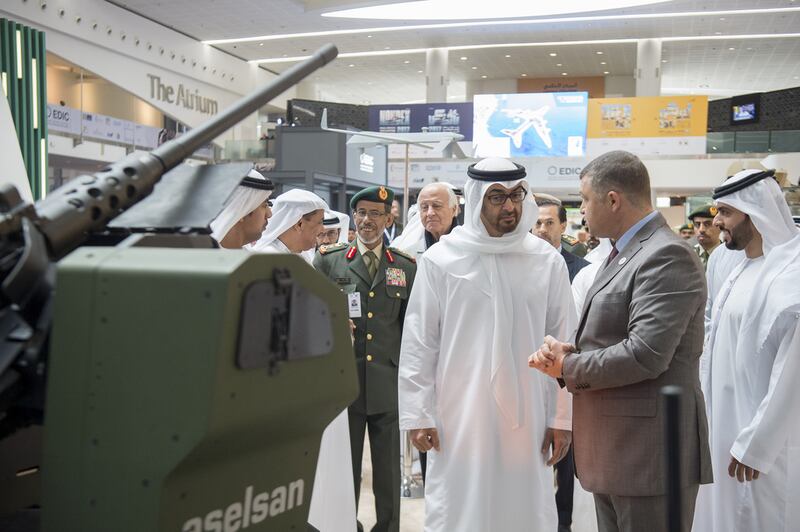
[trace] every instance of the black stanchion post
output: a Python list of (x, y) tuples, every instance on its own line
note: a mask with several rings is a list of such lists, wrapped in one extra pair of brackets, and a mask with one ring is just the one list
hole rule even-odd
[(681, 501), (681, 471), (679, 446), (680, 436), (680, 429), (679, 425), (682, 388), (678, 386), (666, 386), (661, 389), (661, 393), (664, 398), (666, 411), (665, 422), (665, 430), (667, 485), (667, 531), (672, 532), (682, 532), (681, 518), (682, 514)]

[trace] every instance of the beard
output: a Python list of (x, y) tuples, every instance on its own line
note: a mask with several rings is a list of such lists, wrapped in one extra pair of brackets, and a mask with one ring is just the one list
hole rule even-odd
[(754, 231), (751, 223), (748, 217), (736, 226), (723, 230), (723, 234), (728, 236), (725, 239), (725, 247), (732, 250), (743, 250), (751, 241), (754, 235)]

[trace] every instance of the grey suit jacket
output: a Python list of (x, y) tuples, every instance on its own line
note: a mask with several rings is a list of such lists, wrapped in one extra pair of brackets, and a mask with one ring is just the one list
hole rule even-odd
[(591, 492), (624, 496), (649, 496), (666, 494), (666, 478), (664, 434), (665, 407), (658, 390), (665, 385), (678, 385), (684, 388), (680, 422), (682, 481), (684, 486), (712, 482), (712, 474), (704, 400), (699, 381), (699, 362), (704, 340), (703, 316), (706, 292), (704, 271), (696, 253), (668, 227), (660, 213), (642, 228), (612, 262), (599, 272), (586, 297), (576, 337), (578, 352), (567, 356), (563, 365), (563, 379), (569, 391), (573, 393), (573, 439), (576, 473), (585, 489)]

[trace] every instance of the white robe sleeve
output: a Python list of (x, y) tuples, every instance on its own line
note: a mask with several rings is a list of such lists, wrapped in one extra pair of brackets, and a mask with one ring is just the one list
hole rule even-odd
[(774, 343), (779, 344), (772, 368), (768, 391), (761, 402), (751, 423), (740, 432), (731, 449), (731, 454), (742, 463), (763, 473), (768, 474), (781, 450), (786, 446), (789, 435), (796, 421), (800, 416), (800, 388), (796, 385), (800, 377), (800, 313), (794, 313), (787, 318), (793, 321), (789, 326), (780, 328), (786, 331), (781, 338), (776, 338)]
[(444, 283), (444, 279), (437, 279), (437, 269), (422, 255), (418, 265), (414, 284), (407, 307), (403, 329), (399, 362), (398, 393), (399, 424), (401, 430), (407, 430), (436, 427), (436, 411), (435, 382), (441, 336), (441, 311), (438, 295)]
[[(572, 341), (577, 320), (575, 306), (566, 265), (562, 263), (554, 270), (551, 283), (547, 309), (545, 334), (567, 341)], [(565, 387), (561, 388), (555, 380), (542, 375), (546, 381), (548, 403), (547, 407), (548, 417), (547, 427), (563, 430), (572, 430), (572, 396)]]

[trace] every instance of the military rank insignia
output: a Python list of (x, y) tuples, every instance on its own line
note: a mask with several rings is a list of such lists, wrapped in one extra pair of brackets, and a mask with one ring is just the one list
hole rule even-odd
[(407, 287), (406, 278), (404, 270), (397, 268), (387, 268), (386, 273), (386, 283), (388, 286)]

